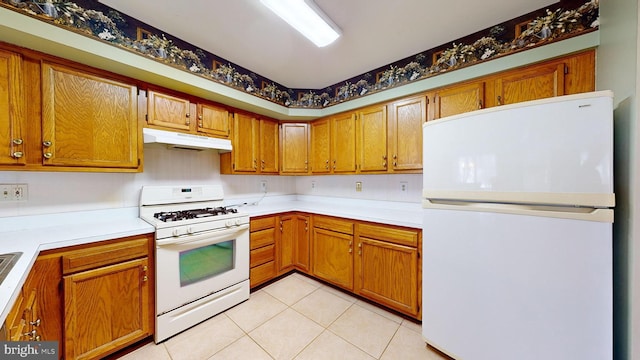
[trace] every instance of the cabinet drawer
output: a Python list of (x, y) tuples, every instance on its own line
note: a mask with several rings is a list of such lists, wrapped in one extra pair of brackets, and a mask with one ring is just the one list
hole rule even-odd
[(250, 231), (252, 232), (270, 228), (274, 228), (276, 225), (276, 217), (274, 216), (270, 216), (268, 217), (259, 218), (251, 219), (250, 222)]
[(276, 276), (276, 270), (275, 261), (271, 261), (266, 263), (250, 269), (250, 286), (252, 287), (259, 284), (269, 280)]
[(354, 234), (354, 223), (351, 221), (341, 219), (332, 217), (320, 216), (313, 216), (313, 226), (317, 228), (321, 228), (337, 232), (348, 234)]
[(251, 250), (259, 248), (267, 245), (274, 244), (275, 234), (275, 228), (270, 228), (272, 229), (267, 229), (254, 232), (250, 233), (250, 248)]
[(418, 244), (419, 230), (403, 229), (394, 227), (380, 226), (365, 224), (358, 224), (358, 232), (360, 237), (365, 237), (373, 239), (385, 241), (402, 245), (413, 247), (417, 247)]
[(250, 267), (252, 268), (270, 261), (273, 261), (275, 258), (275, 254), (274, 245), (269, 245), (253, 250), (251, 250), (250, 255)]
[(127, 241), (111, 244), (102, 245), (80, 250), (73, 251), (63, 254), (62, 259), (62, 269), (64, 275), (97, 267), (113, 264), (146, 256), (148, 257), (150, 237), (139, 237)]

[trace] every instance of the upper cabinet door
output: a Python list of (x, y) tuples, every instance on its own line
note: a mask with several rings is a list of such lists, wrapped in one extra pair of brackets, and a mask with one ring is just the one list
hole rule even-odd
[(349, 172), (354, 173), (356, 170), (356, 128), (355, 113), (347, 113), (332, 118), (331, 129), (331, 160), (330, 165), (334, 173), (340, 173)]
[(391, 167), (392, 171), (418, 170), (422, 170), (422, 126), (426, 119), (427, 107), (426, 100), (426, 96), (419, 96), (414, 98), (397, 101), (390, 105), (389, 126), (389, 147)]
[(279, 173), (279, 125), (277, 121), (265, 119), (260, 119), (260, 137), (259, 141), (260, 145), (260, 157), (259, 172), (264, 173)]
[(148, 91), (147, 108), (147, 124), (172, 129), (187, 131), (191, 131), (192, 127), (190, 116), (190, 101), (185, 99), (150, 90)]
[(259, 126), (258, 121), (254, 116), (243, 113), (234, 113), (232, 149), (233, 159), (233, 172), (258, 172), (258, 161), (257, 157), (258, 145), (258, 136)]
[(197, 120), (197, 132), (215, 137), (224, 138), (229, 138), (230, 134), (230, 123), (229, 114), (226, 108), (220, 106), (216, 106), (211, 104), (199, 103), (197, 106), (198, 119)]
[(386, 105), (379, 105), (377, 106), (369, 107), (358, 112), (358, 127), (359, 131), (358, 140), (358, 146), (360, 158), (359, 163), (359, 172), (382, 172), (386, 171), (388, 166), (387, 151), (387, 109)]
[(558, 96), (564, 95), (564, 83), (565, 63), (557, 63), (537, 66), (533, 66), (526, 70), (519, 71), (516, 73), (497, 78), (495, 87), (496, 97), (496, 105), (502, 105)]
[(331, 173), (331, 168), (330, 163), (331, 159), (330, 146), (330, 139), (331, 133), (330, 128), (330, 121), (327, 117), (323, 119), (316, 120), (311, 123), (310, 137), (311, 149), (310, 161), (312, 173), (316, 174), (323, 173)]
[(24, 165), (26, 161), (24, 142), (24, 132), (25, 118), (23, 96), (23, 81), (21, 67), (22, 62), (20, 55), (8, 51), (0, 50), (0, 165)]
[(442, 118), (484, 108), (484, 92), (485, 82), (474, 82), (450, 87), (436, 91), (434, 97), (434, 119)]
[(71, 166), (105, 168), (139, 168), (138, 156), (139, 134), (137, 115), (137, 90), (135, 86), (100, 77), (56, 64), (43, 62), (42, 67), (43, 123), (43, 165), (48, 166)]
[(281, 126), (280, 135), (281, 139), (280, 143), (281, 149), (281, 173), (305, 174), (308, 172), (309, 140), (308, 132), (309, 126), (305, 123), (283, 123)]

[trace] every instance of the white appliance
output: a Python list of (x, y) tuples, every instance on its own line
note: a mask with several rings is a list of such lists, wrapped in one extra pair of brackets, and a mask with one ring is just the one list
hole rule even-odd
[(234, 207), (224, 206), (223, 189), (218, 185), (198, 186), (146, 186), (142, 188), (140, 202), (140, 217), (156, 227), (155, 254), (156, 326), (154, 340), (158, 343), (249, 298), (249, 216), (240, 212)]
[(423, 218), (423, 336), (428, 344), (456, 359), (493, 360), (561, 359), (600, 360), (612, 358), (612, 230), (614, 198), (613, 189), (613, 95), (610, 90), (546, 99), (482, 110), (424, 123)]

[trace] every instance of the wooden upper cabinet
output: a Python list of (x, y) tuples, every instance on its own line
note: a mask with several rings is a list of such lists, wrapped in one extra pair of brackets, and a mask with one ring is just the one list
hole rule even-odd
[(502, 105), (564, 95), (564, 78), (566, 65), (563, 63), (551, 64), (533, 66), (525, 70), (521, 70), (512, 74), (506, 74), (497, 78), (495, 82), (496, 105)]
[(426, 96), (422, 95), (414, 98), (400, 100), (393, 103), (389, 106), (390, 110), (388, 123), (389, 133), (389, 154), (392, 171), (401, 171), (422, 170), (422, 125), (426, 122), (427, 107)]
[(48, 166), (87, 167), (104, 168), (126, 168), (135, 169), (139, 168), (138, 148), (140, 139), (137, 114), (137, 90), (136, 86), (109, 79), (54, 63), (42, 62), (42, 69), (42, 133), (43, 165)]
[(280, 126), (280, 145), (281, 167), (280, 173), (285, 174), (306, 174), (309, 170), (309, 125), (305, 123), (282, 123)]
[(24, 141), (25, 131), (24, 95), (22, 69), (22, 60), (20, 55), (9, 51), (0, 50), (0, 165), (24, 165), (26, 161)]
[(277, 174), (279, 171), (279, 127), (277, 121), (268, 119), (259, 119), (254, 115), (250, 113), (236, 112), (233, 117), (232, 143), (233, 151), (220, 154), (220, 165), (221, 173), (227, 174), (240, 173), (238, 174), (265, 173)]
[(232, 143), (233, 149), (231, 153), (227, 153), (222, 155), (231, 155), (233, 158), (232, 168), (234, 172), (258, 172), (258, 144), (259, 120), (253, 115), (245, 113), (235, 113), (233, 120), (233, 132)]
[(433, 95), (433, 115), (430, 119), (437, 119), (484, 108), (484, 96), (485, 84), (482, 80), (477, 82), (469, 83), (452, 86), (435, 91)]
[(331, 134), (330, 138), (331, 144), (331, 158), (330, 165), (333, 173), (354, 173), (356, 170), (356, 150), (357, 146), (356, 139), (356, 124), (355, 113), (351, 112), (334, 116), (331, 121)]
[(149, 90), (147, 94), (147, 124), (166, 128), (187, 131), (192, 129), (190, 109), (190, 104), (189, 100), (155, 91)]
[(331, 127), (330, 119), (324, 118), (312, 122), (310, 126), (310, 139), (311, 151), (310, 158), (311, 172), (315, 174), (326, 173), (330, 173), (332, 169), (330, 165), (331, 159), (330, 145)]
[(224, 107), (206, 103), (197, 103), (197, 131), (204, 135), (222, 138), (229, 138), (231, 128), (229, 114), (228, 110)]
[(388, 166), (387, 149), (387, 109), (386, 105), (378, 105), (360, 110), (357, 114), (358, 132), (357, 138), (359, 159), (359, 172), (385, 172)]
[(268, 119), (260, 119), (259, 122), (259, 173), (268, 173), (277, 174), (279, 171), (279, 125), (277, 121)]

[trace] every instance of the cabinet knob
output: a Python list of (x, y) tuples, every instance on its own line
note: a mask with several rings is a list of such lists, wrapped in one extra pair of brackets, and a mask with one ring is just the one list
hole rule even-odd
[(203, 118), (202, 114), (199, 114), (198, 117), (199, 120), (202, 120)]
[(502, 100), (501, 96), (497, 96), (497, 105), (502, 105)]
[(382, 163), (382, 166), (385, 167), (387, 166), (387, 162), (386, 161)]
[(23, 156), (23, 152), (17, 151), (12, 154), (14, 158), (21, 158)]
[(142, 279), (143, 282), (147, 282), (148, 280), (148, 276), (146, 275), (144, 275)]
[(29, 324), (36, 327), (40, 326), (41, 322), (41, 319), (39, 318), (34, 321), (29, 322)]
[(13, 144), (18, 145), (19, 145), (23, 144), (23, 140), (19, 138), (14, 139), (12, 140)]
[(32, 331), (24, 333), (23, 336), (26, 336), (32, 338), (30, 339), (34, 339), (36, 336), (37, 332), (36, 330), (32, 330)]
[(142, 269), (144, 272), (148, 271), (148, 266), (146, 265), (145, 264), (142, 268)]
[(52, 144), (52, 142), (50, 141), (43, 141), (43, 146), (48, 147), (50, 147)]
[(42, 155), (47, 159), (50, 159), (52, 157), (52, 153), (48, 152), (46, 152)]
[(387, 155), (386, 154), (382, 156), (382, 159), (385, 160), (387, 159)]

